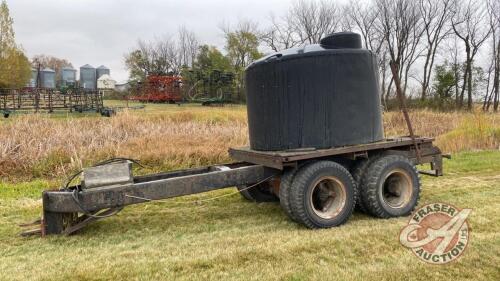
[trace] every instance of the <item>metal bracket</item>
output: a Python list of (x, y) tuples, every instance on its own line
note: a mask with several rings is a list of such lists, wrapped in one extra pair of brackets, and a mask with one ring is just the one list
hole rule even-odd
[(100, 187), (105, 186), (116, 185), (131, 184), (133, 183), (132, 166), (132, 162), (127, 160), (126, 161), (113, 163), (108, 164), (99, 166), (84, 168), (82, 173), (81, 180), (81, 184), (83, 189), (88, 189)]

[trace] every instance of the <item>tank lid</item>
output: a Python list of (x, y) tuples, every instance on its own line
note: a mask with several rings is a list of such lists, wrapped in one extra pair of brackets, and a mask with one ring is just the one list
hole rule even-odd
[(361, 37), (359, 34), (351, 32), (340, 32), (331, 34), (321, 39), (320, 44), (312, 44), (283, 50), (279, 52), (270, 54), (255, 61), (246, 68), (249, 69), (258, 65), (264, 64), (275, 61), (282, 61), (298, 57), (307, 56), (313, 56), (327, 54), (338, 53), (367, 52), (368, 50), (363, 49), (361, 43)]
[(49, 68), (45, 68), (41, 71), (44, 72), (55, 72), (53, 69)]
[(77, 71), (73, 68), (74, 67), (67, 66), (66, 67), (62, 67), (61, 70)]
[(98, 69), (109, 70), (109, 68), (103, 65), (102, 65), (97, 68)]
[(94, 67), (88, 64), (86, 64), (82, 66), (79, 68), (85, 69), (83, 68), (92, 69), (96, 69)]
[(323, 48), (328, 49), (358, 49), (362, 48), (361, 40), (361, 36), (359, 34), (351, 32), (339, 32), (337, 33), (333, 33), (326, 36), (320, 40), (320, 44)]

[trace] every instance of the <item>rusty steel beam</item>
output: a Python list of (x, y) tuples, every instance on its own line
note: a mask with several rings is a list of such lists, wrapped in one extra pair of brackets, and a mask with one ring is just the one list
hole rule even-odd
[[(184, 171), (185, 175), (167, 175), (163, 178), (154, 175), (150, 178), (144, 177), (132, 184), (114, 185), (83, 190), (77, 193), (77, 198), (81, 206), (76, 202), (72, 191), (45, 191), (43, 194), (43, 207), (45, 212), (54, 213), (92, 212), (104, 209), (122, 207), (128, 205), (142, 203), (150, 201), (200, 193), (233, 186), (252, 184), (279, 174), (279, 170), (268, 168), (261, 165), (254, 165), (248, 164), (247, 166), (217, 170), (217, 168), (207, 168), (204, 170), (197, 169), (193, 173), (189, 170)], [(141, 199), (146, 197), (148, 200)], [(85, 210), (80, 207), (83, 206)]]
[(405, 96), (401, 88), (399, 75), (398, 74), (399, 65), (398, 64), (391, 60), (390, 62), (390, 66), (394, 82), (395, 82), (396, 90), (397, 97), (399, 102), (400, 108), (403, 113), (405, 121), (407, 125), (410, 137), (413, 141), (415, 146), (416, 152), (416, 156), (420, 163), (420, 154), (418, 144), (415, 140), (416, 140), (416, 138), (414, 132), (409, 115), (407, 109), (406, 105)]

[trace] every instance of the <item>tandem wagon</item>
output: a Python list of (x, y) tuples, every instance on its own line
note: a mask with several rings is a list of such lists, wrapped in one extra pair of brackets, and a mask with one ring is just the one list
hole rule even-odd
[[(379, 91), (377, 58), (374, 53), (361, 47), (361, 39), (359, 34), (344, 32), (330, 35), (322, 39), (320, 43), (275, 53), (252, 63), (245, 71), (250, 146), (245, 148), (231, 148), (228, 153), (236, 162), (141, 176), (132, 176), (132, 162), (126, 159), (115, 159), (82, 170), (80, 184), (43, 192), (43, 216), (40, 229), (26, 233), (59, 234), (71, 234), (94, 221), (114, 215), (126, 206), (231, 187), (236, 187), (244, 198), (257, 202), (278, 201), (289, 218), (310, 228), (327, 228), (341, 225), (347, 221), (356, 206), (362, 211), (375, 217), (386, 218), (410, 215), (418, 203), (421, 186), (419, 174), (438, 176), (443, 175), (442, 153), (433, 143), (433, 139), (414, 135), (404, 104), (404, 95), (401, 90), (396, 63), (391, 65), (396, 91), (409, 131), (409, 137), (384, 138)], [(430, 171), (417, 171), (416, 165), (430, 164)]]
[(410, 214), (418, 202), (420, 190), (420, 181), (415, 165), (429, 163), (432, 170), (419, 173), (437, 176), (442, 175), (442, 153), (432, 142), (431, 138), (417, 138), (401, 137), (368, 144), (326, 149), (308, 149), (268, 152), (256, 151), (249, 148), (234, 148), (229, 151), (231, 157), (239, 162), (140, 176), (132, 176), (132, 161), (122, 160), (84, 169), (81, 184), (58, 190), (43, 192), (43, 219), (41, 231), (45, 234), (71, 234), (93, 221), (115, 214), (125, 206), (221, 189), (236, 186), (244, 198), (257, 202), (279, 201), (285, 212), (290, 218), (310, 228), (320, 228), (336, 226), (345, 222), (353, 211), (356, 201), (361, 209), (375, 216), (385, 218)]

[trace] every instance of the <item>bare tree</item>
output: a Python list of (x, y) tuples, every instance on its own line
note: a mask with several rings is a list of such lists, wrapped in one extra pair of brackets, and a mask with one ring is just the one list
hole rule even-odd
[(303, 0), (299, 0), (294, 2), (284, 17), (278, 18), (271, 14), (270, 20), (271, 26), (260, 35), (260, 40), (268, 46), (274, 51), (290, 48), (300, 45), (319, 43), (320, 39), (329, 34), (338, 30), (342, 21), (339, 10), (334, 1), (323, 1), (313, 0), (309, 1)]
[(398, 73), (403, 82), (403, 90), (406, 91), (408, 83), (410, 69), (417, 59), (422, 51), (419, 44), (424, 31), (422, 17), (415, 1), (411, 0), (376, 0), (375, 3), (378, 15), (376, 23), (377, 29), (383, 36), (388, 49), (390, 59), (395, 62), (398, 67)]
[[(490, 67), (488, 73), (488, 77), (486, 94), (483, 106), (483, 110), (488, 111), (493, 101), (493, 109), (495, 112), (498, 111), (500, 97), (499, 96), (500, 64), (500, 2), (493, 0), (489, 0), (487, 3), (487, 8), (489, 19), (489, 26), (490, 24), (492, 38), (491, 43), (491, 58), (492, 56)], [(492, 75), (493, 81), (490, 80)], [(491, 91), (490, 88), (490, 83), (491, 85)]]
[(182, 66), (191, 67), (195, 60), (199, 50), (199, 42), (194, 32), (188, 30), (185, 26), (180, 26), (178, 33), (180, 58)]
[(443, 40), (449, 35), (451, 30), (448, 24), (452, 16), (452, 13), (450, 7), (452, 4), (452, 0), (418, 0), (419, 9), (422, 18), (426, 42), (425, 61), (423, 69), (423, 76), (421, 84), (421, 99), (425, 100), (427, 96), (432, 75), (432, 71), (435, 59), (438, 48)]
[(374, 6), (372, 2), (350, 2), (349, 4), (343, 7), (343, 30), (356, 31), (360, 32), (361, 36), (362, 36), (365, 48), (371, 50), (377, 54), (381, 77), (381, 95), (382, 103), (387, 100), (383, 97), (387, 97), (386, 90), (386, 78), (388, 62), (387, 59), (387, 49), (384, 43), (384, 34), (376, 27), (379, 11)]
[(298, 37), (294, 29), (289, 25), (287, 21), (282, 18), (277, 18), (271, 13), (270, 20), (271, 24), (270, 27), (263, 31), (260, 35), (260, 40), (270, 47), (273, 51), (277, 52), (281, 50), (291, 48), (296, 46), (302, 42)]
[[(491, 60), (489, 65), (487, 69), (486, 88), (485, 94), (483, 102), (482, 109), (484, 111), (489, 111), (493, 97), (494, 97), (494, 85), (493, 87), (494, 82), (495, 60)], [(492, 40), (492, 45), (493, 53), (497, 51), (493, 48), (496, 48), (496, 42)], [(494, 34), (493, 37), (495, 37)], [(493, 75), (493, 80), (492, 78)]]
[(288, 27), (296, 33), (302, 44), (306, 43), (309, 44), (319, 43), (320, 39), (326, 35), (335, 32), (339, 27), (340, 20), (339, 11), (334, 1), (322, 1), (312, 0), (308, 1), (300, 0), (293, 3), (287, 15), (286, 19)]
[(165, 67), (165, 73), (170, 74), (176, 75), (180, 74), (181, 69), (183, 61), (182, 54), (180, 47), (175, 40), (165, 38), (167, 39), (159, 40), (156, 45), (156, 48), (153, 49), (153, 53), (157, 59), (158, 62)]
[(178, 75), (181, 69), (182, 61), (178, 45), (172, 40), (168, 38), (152, 40), (151, 42), (138, 39), (136, 48), (125, 56), (125, 64), (130, 73), (131, 79), (138, 80), (143, 80), (149, 75)]
[(450, 62), (455, 80), (454, 83), (454, 89), (455, 103), (458, 104), (460, 96), (460, 88), (459, 84), (461, 75), (460, 74), (462, 67), (463, 62), (460, 61), (460, 52), (462, 51), (459, 47), (459, 43), (457, 37), (455, 36), (449, 40), (445, 41), (446, 45), (445, 49), (447, 53), (446, 59), (450, 61)]
[(378, 53), (378, 51), (382, 48), (384, 37), (382, 33), (380, 33), (376, 26), (376, 20), (379, 15), (379, 11), (375, 9), (372, 3), (362, 2), (352, 2), (343, 8), (344, 22), (349, 22), (343, 24), (343, 30), (355, 30), (359, 31), (363, 39), (365, 47), (366, 48)]
[(60, 81), (62, 79), (61, 74), (61, 72), (62, 68), (67, 67), (73, 67), (73, 66), (69, 60), (55, 57), (48, 55), (41, 54), (39, 55), (35, 55), (32, 59), (32, 67), (37, 68), (39, 63), (42, 67), (47, 67), (53, 69), (56, 73), (56, 81)]
[(465, 89), (467, 88), (467, 96), (468, 98), (467, 107), (470, 111), (472, 108), (472, 93), (473, 89), (472, 73), (473, 61), (481, 46), (487, 39), (491, 33), (491, 27), (484, 23), (485, 11), (483, 3), (478, 0), (454, 0), (453, 11), (454, 14), (451, 20), (452, 28), (455, 34), (463, 43), (465, 47), (466, 58), (465, 63), (465, 70), (463, 76), (463, 84), (457, 106), (461, 108), (463, 106)]

